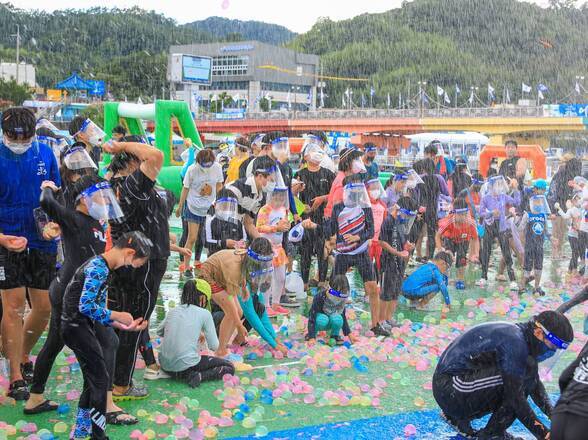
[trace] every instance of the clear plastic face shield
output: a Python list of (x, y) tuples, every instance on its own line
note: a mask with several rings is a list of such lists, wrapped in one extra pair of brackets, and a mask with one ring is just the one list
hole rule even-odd
[(422, 179), (414, 169), (411, 169), (406, 172), (406, 188), (410, 189), (414, 189), (419, 184), (420, 184), (424, 183)]
[(353, 160), (351, 164), (351, 169), (354, 174), (362, 174), (367, 172), (367, 170), (364, 163), (363, 162), (360, 158)]
[(230, 197), (224, 197), (216, 200), (215, 207), (215, 216), (221, 220), (234, 223), (238, 223), (239, 219), (238, 208), (238, 203), (237, 199)]
[(328, 291), (328, 296), (327, 294), (326, 299), (331, 306), (336, 309), (341, 309), (332, 311), (341, 313), (349, 296), (348, 292), (344, 292), (329, 288)]
[(36, 131), (37, 130), (41, 128), (46, 128), (50, 130), (54, 133), (58, 133), (59, 129), (48, 120), (44, 118), (42, 118), (37, 121), (36, 127)]
[(264, 188), (265, 193), (272, 193), (275, 188), (286, 187), (281, 172), (280, 167), (274, 165), (269, 171), (267, 182), (267, 184)]
[(259, 153), (263, 146), (263, 138), (265, 137), (265, 133), (261, 133), (257, 135), (256, 136), (251, 143), (251, 147), (253, 151), (253, 152), (256, 156)]
[(273, 254), (269, 255), (261, 255), (250, 249), (247, 249), (246, 268), (246, 273), (247, 281), (253, 293), (260, 292), (262, 293), (270, 289), (273, 270)]
[(290, 152), (289, 143), (289, 139), (286, 137), (281, 137), (272, 141), (271, 145), (272, 153), (277, 160), (283, 163), (289, 159)]
[(365, 185), (371, 200), (378, 200), (384, 196), (385, 192), (380, 180), (378, 178), (367, 181)]
[(81, 193), (79, 197), (86, 205), (88, 210), (88, 214), (95, 219), (101, 221), (106, 221), (110, 220), (115, 221), (122, 219), (124, 215), (113, 192), (109, 183), (107, 182), (101, 182), (88, 188)]
[(69, 170), (76, 171), (84, 169), (92, 168), (96, 170), (98, 169), (96, 165), (84, 147), (78, 146), (70, 149), (65, 155), (63, 159), (63, 163)]
[(458, 224), (462, 224), (466, 223), (468, 217), (469, 209), (468, 207), (464, 208), (454, 209), (453, 211), (455, 222)]
[(288, 237), (289, 241), (293, 243), (297, 243), (301, 241), (304, 235), (304, 228), (302, 227), (302, 223), (299, 223), (299, 224), (293, 227), (290, 231), (288, 235)]
[(344, 188), (344, 193), (343, 197), (344, 201), (344, 205), (349, 208), (359, 207), (362, 208), (367, 208), (371, 207), (368, 193), (366, 189), (365, 184), (357, 182), (359, 183), (351, 183), (347, 184)]
[(284, 186), (282, 187), (275, 187), (273, 191), (270, 194), (268, 198), (268, 203), (272, 208), (274, 210), (286, 210), (289, 208), (289, 204), (288, 189)]
[(544, 347), (544, 351), (537, 356), (536, 355), (536, 360), (540, 363), (539, 368), (541, 373), (546, 374), (550, 373), (559, 361), (569, 346), (569, 343), (560, 339), (555, 335), (547, 330), (543, 325), (536, 321), (535, 324), (543, 333), (544, 339), (542, 343)]
[(586, 185), (588, 182), (584, 177), (580, 176), (575, 176), (572, 182), (572, 186), (578, 190), (582, 190)]
[(408, 235), (410, 232), (416, 218), (417, 212), (409, 210), (402, 208), (398, 208), (398, 218), (400, 226), (400, 230), (402, 231), (404, 235)]
[(309, 143), (304, 148), (304, 159), (313, 165), (317, 166), (321, 164), (326, 155), (324, 151), (321, 146), (316, 143)]
[(529, 198), (529, 202), (530, 212), (535, 215), (539, 214), (550, 215), (551, 213), (547, 200), (545, 195), (535, 195)]
[(77, 134), (84, 134), (88, 141), (90, 143), (95, 146), (100, 145), (105, 137), (105, 132), (97, 125), (90, 119), (86, 119)]
[(490, 195), (497, 196), (504, 195), (508, 193), (508, 184), (503, 176), (494, 176), (489, 179), (488, 184), (488, 191)]

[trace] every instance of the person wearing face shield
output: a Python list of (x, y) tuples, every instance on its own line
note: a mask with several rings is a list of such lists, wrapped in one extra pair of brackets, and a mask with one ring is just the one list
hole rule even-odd
[[(57, 403), (44, 399), (43, 395), (50, 372), (56, 358), (64, 346), (60, 332), (62, 303), (66, 288), (78, 268), (91, 258), (104, 252), (106, 245), (106, 229), (109, 220), (121, 220), (123, 213), (108, 183), (97, 176), (83, 176), (72, 185), (72, 195), (76, 201), (75, 210), (63, 205), (57, 199), (58, 189), (53, 182), (48, 181), (42, 182), (41, 207), (60, 227), (65, 259), (49, 289), (52, 313), (47, 338), (37, 357), (30, 392), (30, 397), (25, 405), (24, 413), (28, 415), (57, 409)], [(114, 357), (118, 344), (118, 339), (113, 332), (108, 332), (104, 326), (96, 324), (95, 331), (101, 334), (104, 349), (104, 356), (109, 373), (109, 377), (113, 377), (115, 361)], [(128, 424), (137, 423), (137, 419), (123, 412), (112, 400), (111, 384), (109, 388), (106, 415), (108, 423), (123, 423)]]
[(58, 134), (58, 129), (46, 119), (43, 118), (37, 121), (36, 130), (37, 140), (48, 145), (52, 150), (56, 158), (59, 166), (60, 162), (61, 152), (69, 145), (65, 137), (65, 136)]
[[(324, 221), (325, 206), (329, 196), (329, 192), (335, 179), (335, 174), (321, 165), (325, 156), (323, 149), (316, 143), (308, 143), (303, 150), (303, 156), (306, 166), (298, 171), (295, 177), (305, 185), (298, 196), (305, 206), (303, 219), (308, 219), (320, 226)], [(324, 254), (325, 237), (316, 230), (306, 230), (302, 238), (300, 266), (302, 279), (305, 285), (305, 290), (308, 290), (310, 270), (313, 256), (318, 260), (318, 283), (326, 283), (328, 261)]]
[(218, 194), (217, 200), (214, 205), (214, 215), (207, 214), (205, 224), (205, 246), (208, 251), (207, 256), (209, 257), (220, 250), (227, 249), (237, 249), (245, 247), (246, 236), (246, 232), (238, 212), (238, 202), (235, 196), (230, 190), (222, 189)]
[(440, 292), (443, 296), (445, 307), (441, 311), (446, 312), (451, 305), (449, 293), (447, 288), (449, 271), (453, 263), (453, 257), (449, 252), (443, 251), (439, 251), (430, 262), (426, 263), (418, 268), (407, 277), (402, 283), (402, 295), (410, 301), (411, 305), (416, 307), (425, 306), (431, 301), (436, 294)]
[(96, 165), (101, 161), (101, 150), (100, 146), (105, 138), (105, 134), (92, 120), (77, 115), (70, 123), (68, 129), (70, 134), (76, 142), (80, 142), (84, 144), (87, 151)]
[[(191, 251), (198, 238), (201, 226), (205, 223), (206, 216), (210, 207), (215, 200), (217, 192), (221, 190), (224, 180), (221, 166), (215, 160), (214, 154), (210, 148), (199, 150), (193, 165), (189, 167), (184, 178), (182, 191), (176, 212), (176, 217), (183, 217), (188, 223), (188, 234), (185, 247)], [(193, 277), (189, 256), (185, 256), (183, 261), (185, 270), (184, 275), (187, 279)]]
[(343, 181), (346, 177), (367, 172), (366, 169), (361, 158), (364, 154), (354, 146), (350, 146), (341, 150), (338, 168), (338, 172), (332, 184), (324, 211), (324, 216), (326, 219), (331, 218), (333, 209), (336, 204), (342, 203), (343, 199)]
[(523, 267), (523, 274), (520, 281), (519, 292), (522, 293), (526, 290), (527, 285), (531, 279), (531, 273), (533, 270), (534, 282), (534, 293), (541, 296), (546, 294), (540, 286), (543, 265), (544, 253), (544, 243), (548, 234), (548, 217), (551, 213), (547, 200), (544, 194), (547, 188), (546, 180), (538, 179), (533, 183), (534, 195), (529, 198), (529, 211), (524, 213), (522, 220), (525, 232), (524, 262)]
[(379, 239), (379, 244), (382, 248), (381, 265), (382, 273), (380, 295), (380, 325), (389, 331), (393, 327), (397, 326), (394, 316), (401, 291), (401, 286), (410, 252), (414, 249), (414, 245), (409, 240), (409, 235), (416, 216), (418, 207), (415, 201), (409, 197), (403, 196), (397, 200), (396, 204), (389, 210), (389, 214), (382, 223)]
[[(550, 438), (549, 430), (537, 416), (527, 401), (528, 395), (547, 417), (552, 416), (552, 405), (539, 376), (539, 363), (552, 367), (574, 339), (573, 329), (567, 318), (558, 311), (543, 311), (527, 322), (517, 323), (495, 322), (481, 324), (473, 327), (455, 339), (445, 350), (440, 358), (433, 377), (433, 395), (441, 409), (445, 420), (466, 438), (487, 439), (513, 439), (507, 430), (517, 418), (537, 439), (545, 440)], [(475, 432), (470, 422), (489, 414), (491, 418), (483, 429)]]
[[(510, 179), (510, 186), (507, 182), (504, 177), (499, 175), (491, 177), (488, 181), (488, 192), (482, 198), (480, 204), (480, 216), (483, 220), (484, 228), (484, 235), (482, 240), (481, 255), (482, 276), (475, 284), (481, 287), (487, 286), (488, 270), (494, 240), (498, 239), (503, 258), (504, 258), (509, 278), (511, 282), (510, 288), (513, 290), (518, 289), (518, 285), (515, 280), (515, 274), (513, 268), (513, 264), (509, 241), (510, 233), (506, 217), (507, 211), (507, 205), (518, 206), (521, 200), (518, 188), (518, 183), (516, 179)], [(512, 196), (507, 193), (512, 189)]]
[(378, 165), (375, 161), (377, 154), (377, 148), (375, 144), (369, 142), (364, 145), (364, 154), (362, 160), (367, 171), (361, 175), (365, 181), (379, 178), (379, 169)]
[(129, 313), (112, 310), (107, 305), (107, 294), (111, 272), (123, 266), (140, 267), (147, 263), (153, 243), (142, 233), (137, 231), (123, 234), (115, 243), (113, 248), (90, 259), (77, 270), (66, 288), (63, 300), (61, 319), (61, 334), (64, 342), (74, 353), (80, 365), (85, 385), (80, 396), (76, 421), (71, 438), (107, 439), (105, 429), (109, 419), (107, 413), (107, 395), (112, 378), (105, 351), (112, 349), (111, 342), (117, 340), (113, 328), (137, 333), (147, 329), (148, 321), (140, 316), (136, 317)]
[[(49, 179), (59, 186), (61, 181), (55, 156), (48, 146), (35, 140), (36, 119), (30, 110), (20, 107), (13, 107), (4, 111), (0, 118), (2, 137), (0, 141), (0, 213), (0, 230), (4, 236), (13, 237), (14, 246), (0, 247), (0, 291), (3, 309), (2, 326), (3, 349), (10, 364), (10, 383), (8, 395), (16, 400), (27, 400), (29, 393), (24, 378), (31, 380), (33, 365), (29, 358), (30, 352), (47, 325), (50, 308), (48, 288), (55, 275), (57, 247), (55, 240), (46, 241), (39, 233), (33, 212), (40, 207), (41, 183)], [(31, 302), (32, 310), (22, 322), (27, 289)]]
[[(457, 270), (457, 279), (455, 285), (457, 290), (465, 290), (465, 268), (467, 264), (468, 255), (468, 251), (471, 242), (476, 242), (474, 248), (479, 249), (477, 226), (474, 220), (470, 215), (468, 206), (464, 199), (458, 198), (453, 204), (451, 214), (439, 222), (439, 229), (435, 237), (438, 248), (452, 253), (455, 257), (455, 263)], [(478, 255), (474, 254), (469, 254), (472, 261), (478, 260)]]
[(390, 178), (386, 185), (386, 193), (384, 197), (384, 201), (386, 202), (387, 208), (389, 210), (396, 204), (398, 200), (406, 194), (408, 189), (409, 189), (407, 185), (409, 177), (407, 173), (399, 171), (394, 173)]
[(245, 343), (248, 332), (242, 321), (243, 315), (251, 325), (271, 347), (286, 353), (287, 349), (278, 340), (267, 314), (264, 309), (260, 318), (256, 312), (252, 296), (255, 295), (260, 303), (265, 304), (264, 296), (270, 288), (273, 269), (273, 247), (267, 238), (259, 237), (252, 241), (248, 249), (235, 250), (231, 249), (218, 251), (204, 262), (200, 269), (200, 277), (209, 283), (212, 291), (212, 300), (223, 310), (224, 314), (219, 331), (219, 346), (215, 354), (219, 357), (224, 357), (229, 354), (228, 345), (236, 328), (237, 331), (236, 343)]
[(346, 302), (349, 297), (349, 283), (345, 275), (336, 275), (330, 282), (328, 287), (320, 291), (314, 296), (312, 304), (309, 311), (308, 326), (308, 330), (305, 339), (311, 343), (315, 341), (318, 332), (323, 331), (327, 331), (328, 335), (327, 339), (333, 339), (337, 345), (342, 345), (344, 341), (340, 334), (342, 330), (343, 336), (348, 337), (353, 341), (350, 328), (346, 316), (345, 310)]
[(384, 189), (379, 179), (366, 180), (365, 185), (369, 196), (374, 222), (374, 236), (370, 243), (369, 252), (370, 257), (374, 263), (377, 278), (380, 279), (381, 268), (380, 259), (382, 250), (378, 242), (378, 240), (382, 224), (387, 214), (386, 203), (382, 200), (385, 194)]

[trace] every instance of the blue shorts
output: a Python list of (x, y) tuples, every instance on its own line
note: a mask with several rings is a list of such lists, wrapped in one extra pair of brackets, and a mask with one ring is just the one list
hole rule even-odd
[(200, 216), (193, 213), (190, 210), (186, 204), (184, 207), (182, 214), (182, 217), (186, 222), (191, 223), (200, 224), (204, 224), (206, 219), (206, 216)]

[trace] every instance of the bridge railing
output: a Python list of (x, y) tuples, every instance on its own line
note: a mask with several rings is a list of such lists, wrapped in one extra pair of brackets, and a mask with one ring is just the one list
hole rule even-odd
[[(257, 120), (310, 119), (356, 119), (419, 118), (423, 117), (427, 118), (444, 117), (452, 118), (491, 117), (545, 117), (550, 116), (548, 112), (545, 112), (543, 106), (537, 107), (515, 107), (509, 108), (495, 107), (473, 108), (443, 108), (413, 109), (353, 109), (349, 110), (337, 109), (324, 109), (312, 111), (283, 111), (261, 112), (246, 112), (243, 118)], [(216, 114), (209, 114), (205, 113), (198, 115), (197, 120), (225, 120), (217, 118)]]

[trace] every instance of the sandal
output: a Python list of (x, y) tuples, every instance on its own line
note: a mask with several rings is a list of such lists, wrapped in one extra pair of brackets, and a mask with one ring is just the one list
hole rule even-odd
[(129, 414), (122, 410), (114, 411), (115, 412), (106, 413), (106, 420), (107, 424), (114, 425), (124, 426), (131, 425), (138, 423), (138, 419), (130, 414)]
[(54, 411), (59, 407), (59, 404), (49, 400), (45, 400), (45, 401), (38, 405), (33, 408), (27, 409), (29, 408), (24, 408), (22, 412), (26, 415), (31, 415), (40, 414), (45, 412)]

